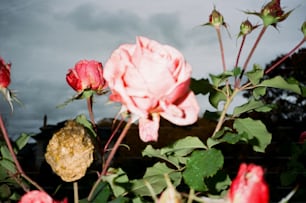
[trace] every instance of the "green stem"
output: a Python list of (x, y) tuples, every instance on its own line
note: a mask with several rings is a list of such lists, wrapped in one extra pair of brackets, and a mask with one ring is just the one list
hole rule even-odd
[(74, 197), (74, 203), (78, 203), (79, 202), (78, 189), (78, 183), (76, 180), (74, 183), (73, 181), (73, 185)]
[(189, 192), (187, 203), (192, 203), (193, 201), (193, 197), (195, 196), (195, 192), (194, 189), (191, 188)]
[(126, 124), (123, 130), (117, 140), (106, 161), (102, 171), (98, 179), (93, 186), (88, 197), (88, 201), (91, 201), (93, 194), (97, 187), (101, 181), (103, 177), (104, 176), (105, 176), (112, 160), (119, 147), (127, 133), (132, 123), (130, 119)]
[(224, 52), (223, 44), (222, 40), (220, 27), (216, 27), (216, 30), (219, 44), (220, 48), (222, 63), (224, 73), (226, 70), (226, 66)]
[(158, 203), (158, 198), (157, 200), (156, 194), (151, 184), (146, 180), (144, 180), (144, 182), (151, 195), (151, 196), (155, 203)]
[(276, 63), (271, 66), (270, 68), (265, 71), (265, 74), (267, 74), (277, 67), (279, 65), (289, 57), (301, 46), (305, 43), (306, 39), (306, 37), (305, 37), (290, 51), (281, 59)]
[(236, 95), (240, 90), (236, 88), (235, 88), (233, 92), (230, 96), (227, 96), (227, 99), (225, 104), (223, 108), (223, 110), (220, 116), (219, 120), (212, 136), (213, 139), (216, 135), (216, 134), (221, 128), (225, 120), (228, 109), (233, 100)]
[(247, 67), (249, 62), (253, 55), (262, 37), (267, 29), (268, 26), (264, 26), (260, 32), (250, 52), (243, 66), (243, 69), (241, 73), (239, 78), (241, 79)]

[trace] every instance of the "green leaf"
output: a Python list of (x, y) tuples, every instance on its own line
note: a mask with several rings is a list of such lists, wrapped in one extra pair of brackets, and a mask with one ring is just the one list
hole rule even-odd
[(218, 170), (222, 168), (224, 162), (224, 158), (220, 150), (218, 150), (213, 148), (208, 150), (203, 151), (203, 150), (199, 151), (199, 150), (193, 152), (190, 158), (187, 162), (185, 171), (183, 172), (183, 176), (185, 183), (195, 190), (198, 191), (206, 191), (207, 187), (204, 182), (204, 178), (212, 177), (216, 174)]
[(253, 95), (255, 99), (259, 99), (260, 97), (265, 95), (266, 93), (266, 87), (256, 87), (255, 89), (254, 87), (253, 94)]
[(164, 154), (174, 153), (177, 156), (182, 157), (180, 156), (185, 156), (189, 154), (195, 149), (206, 149), (206, 147), (201, 140), (197, 137), (192, 136), (188, 136), (184, 138), (177, 141), (172, 145), (168, 147), (165, 147), (161, 149), (161, 153)]
[(0, 159), (0, 165), (11, 173), (13, 174), (17, 173), (16, 172), (15, 164), (11, 161), (6, 159), (2, 159), (1, 161)]
[(242, 119), (237, 119), (235, 120), (233, 125), (239, 134), (243, 134), (246, 133), (249, 144), (250, 142), (253, 146), (253, 150), (259, 152), (264, 152), (266, 147), (271, 143), (272, 135), (267, 131), (266, 127), (262, 122), (258, 120), (254, 120), (250, 118), (246, 118)]
[[(106, 182), (102, 182), (102, 180), (98, 185), (92, 196), (93, 197), (91, 201), (92, 202), (107, 203), (109, 198), (111, 194), (111, 191), (108, 184)], [(83, 203), (88, 202), (86, 197), (86, 199), (82, 200), (85, 202)]]
[(235, 67), (233, 70), (233, 75), (236, 77), (240, 75), (242, 71), (240, 67)]
[(88, 121), (85, 115), (82, 114), (82, 115), (77, 116), (75, 119), (76, 122), (83, 125), (84, 127), (88, 129), (93, 136), (96, 137), (96, 133), (95, 130), (94, 130), (92, 125), (91, 122)]
[(221, 113), (218, 111), (214, 112), (207, 110), (204, 112), (203, 118), (210, 120), (218, 121), (218, 120), (220, 117)]
[(271, 110), (272, 108), (265, 104), (261, 101), (253, 100), (255, 99), (250, 99), (248, 102), (240, 106), (235, 107), (233, 112), (233, 116), (236, 117), (242, 114), (243, 113), (253, 111), (251, 110), (262, 112), (267, 112)]
[(244, 134), (238, 134), (230, 132), (226, 132), (222, 138), (218, 139), (212, 138), (208, 138), (207, 140), (207, 144), (209, 148), (210, 148), (218, 144), (222, 143), (226, 142), (224, 143), (234, 144), (238, 143), (240, 141), (244, 141), (245, 139), (243, 135)]
[(5, 169), (6, 168), (2, 168), (4, 167), (0, 165), (0, 183), (2, 179), (3, 180), (4, 180), (8, 178), (9, 176), (9, 175)]
[(224, 83), (228, 78), (234, 75), (234, 73), (229, 71), (225, 71), (227, 72), (224, 72), (218, 75), (213, 75), (211, 74), (209, 75), (212, 81), (212, 83), (214, 87), (218, 87)]
[(0, 187), (0, 200), (3, 200), (8, 199), (11, 194), (11, 192), (10, 187), (6, 184), (1, 184)]
[(164, 163), (159, 163), (159, 162), (154, 165), (154, 166), (147, 168), (146, 172), (143, 178), (138, 180), (132, 180), (132, 192), (139, 195), (144, 196), (151, 196), (151, 194), (146, 184), (150, 184), (154, 191), (156, 195), (157, 194), (161, 193), (167, 186), (167, 184), (165, 180), (164, 174), (168, 174), (174, 186), (176, 186), (180, 184), (181, 180), (181, 173), (174, 170), (170, 168)]
[(226, 101), (226, 97), (224, 93), (220, 91), (214, 90), (213, 89), (210, 93), (209, 98), (210, 103), (213, 107), (217, 109), (220, 102), (222, 101)]
[(21, 199), (20, 193), (19, 195), (17, 192), (12, 192), (14, 193), (10, 196), (10, 200), (12, 200), (16, 202)]
[(302, 96), (305, 97), (306, 97), (306, 86), (301, 86)]
[(193, 78), (191, 78), (191, 81), (190, 88), (196, 95), (200, 94), (207, 95), (205, 94), (209, 93), (210, 89), (212, 88), (210, 84), (208, 79), (203, 79), (203, 78), (198, 80)]
[(253, 70), (246, 73), (247, 76), (250, 81), (253, 85), (257, 85), (259, 83), (263, 76), (264, 72), (263, 70), (259, 65), (255, 64), (253, 67)]
[(219, 193), (228, 189), (231, 183), (231, 180), (229, 176), (224, 171), (220, 170), (217, 173), (217, 174), (210, 178), (208, 178), (205, 182), (209, 188), (209, 191), (219, 194)]
[(128, 177), (124, 171), (120, 168), (119, 169), (115, 169), (111, 168), (110, 170), (109, 168), (109, 174), (111, 174), (104, 177), (103, 176), (103, 180), (107, 181), (109, 184), (115, 196), (117, 197), (125, 193), (126, 191), (126, 190), (123, 185), (127, 183), (129, 181)]
[(1, 145), (0, 150), (2, 157), (2, 159), (6, 159), (11, 161), (12, 163), (13, 161), (13, 159), (10, 152), (9, 153), (9, 148), (8, 150), (7, 146), (2, 146)]
[(265, 80), (259, 84), (258, 85), (258, 86), (271, 87), (278, 88), (291, 91), (297, 93), (297, 94), (301, 94), (302, 93), (298, 83), (295, 81), (291, 80), (287, 81), (285, 80), (280, 76), (273, 77), (275, 78)]
[(126, 203), (130, 202), (128, 198), (124, 197), (119, 197), (113, 200), (108, 202), (109, 203)]
[(177, 157), (173, 156), (168, 156), (165, 154), (161, 153), (161, 150), (159, 149), (154, 149), (151, 145), (147, 145), (145, 149), (143, 150), (142, 155), (143, 156), (153, 157), (161, 159), (166, 161), (172, 164), (177, 168), (181, 167), (179, 165), (179, 159)]
[(22, 133), (17, 139), (15, 142), (17, 146), (18, 150), (20, 150), (27, 144), (29, 139), (30, 139), (31, 135), (24, 133)]

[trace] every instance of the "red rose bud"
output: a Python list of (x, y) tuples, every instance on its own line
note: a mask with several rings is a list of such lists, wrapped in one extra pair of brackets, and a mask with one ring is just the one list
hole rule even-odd
[(298, 143), (300, 144), (304, 144), (304, 143), (306, 140), (306, 131), (304, 131), (300, 134)]
[(261, 11), (260, 16), (261, 17), (263, 21), (265, 26), (267, 26), (271, 25), (276, 26), (276, 23), (280, 22), (284, 20), (288, 17), (291, 12), (291, 11), (284, 13), (284, 12), (281, 7), (280, 2), (280, 0), (272, 0), (272, 1), (265, 5)]
[(96, 93), (101, 93), (103, 89), (106, 85), (106, 83), (103, 77), (103, 70), (102, 63), (92, 60), (90, 61), (86, 60), (82, 60), (77, 63), (76, 64), (74, 68), (70, 69), (69, 70), (66, 76), (66, 80), (69, 85), (75, 90), (78, 92), (81, 92), (85, 90), (92, 90), (98, 92)]
[(7, 88), (9, 86), (10, 82), (10, 72), (11, 64), (7, 64), (0, 56), (0, 88)]
[(209, 22), (208, 22), (204, 24), (201, 25), (203, 26), (210, 25), (215, 27), (216, 28), (220, 27), (221, 26), (225, 26), (226, 28), (226, 22), (225, 24), (224, 19), (221, 13), (219, 12), (214, 8), (212, 12), (209, 17)]
[(269, 189), (263, 178), (263, 174), (264, 174), (262, 167), (253, 164), (249, 164), (249, 165), (242, 163), (244, 164), (241, 164), (236, 178), (233, 180), (229, 190), (228, 197), (230, 203), (246, 203), (244, 202), (253, 203), (268, 203), (269, 199)]
[(221, 13), (219, 12), (214, 8), (214, 9), (210, 15), (209, 18), (209, 24), (214, 26), (217, 27), (221, 26), (225, 24), (224, 19)]

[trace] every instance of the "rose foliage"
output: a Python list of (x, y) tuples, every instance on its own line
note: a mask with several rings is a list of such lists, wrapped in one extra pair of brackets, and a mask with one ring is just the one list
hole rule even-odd
[[(62, 177), (63, 183), (73, 185), (73, 196), (66, 194), (76, 202), (186, 202), (193, 202), (266, 203), (271, 199), (269, 184), (264, 178), (266, 167), (253, 163), (241, 163), (236, 178), (231, 179), (230, 172), (224, 167), (234, 164), (224, 157), (223, 147), (237, 145), (236, 150), (241, 144), (248, 145), (256, 153), (265, 153), (267, 146), (271, 143), (272, 135), (262, 121), (249, 117), (250, 113), (267, 113), (273, 109), (273, 105), (265, 103), (260, 98), (266, 94), (267, 88), (279, 88), (305, 96), (306, 88), (294, 79), (285, 79), (280, 75), (267, 79), (263, 76), (278, 66), (273, 64), (266, 72), (259, 64), (248, 65), (257, 47), (269, 27), (273, 28), (286, 19), (292, 11), (284, 12), (279, 0), (271, 0), (258, 12), (244, 12), (248, 14), (258, 16), (262, 21), (262, 25), (254, 25), (248, 20), (242, 22), (238, 36), (242, 38), (240, 47), (234, 66), (228, 68), (226, 59), (222, 42), (222, 27), (228, 28), (223, 16), (215, 6), (212, 13), (208, 18), (210, 22), (202, 24), (216, 29), (221, 54), (222, 72), (216, 75), (210, 74), (208, 79), (191, 79), (192, 68), (180, 51), (173, 47), (142, 36), (137, 36), (135, 44), (122, 44), (110, 54), (110, 58), (103, 64), (94, 60), (81, 60), (68, 70), (65, 81), (78, 93), (72, 100), (86, 98), (90, 121), (83, 114), (68, 121), (62, 129), (55, 133), (49, 143), (46, 155), (47, 160), (56, 174)], [(6, 143), (1, 142), (0, 171), (0, 201), (39, 202), (56, 202), (36, 182), (26, 175), (20, 166), (15, 153), (27, 145), (30, 135), (24, 133), (14, 142), (15, 150), (10, 142), (4, 125), (0, 116), (1, 131)], [(174, 125), (193, 127), (198, 118), (200, 109), (195, 95), (208, 95), (210, 105), (215, 108), (214, 112), (205, 112), (204, 117), (211, 120), (215, 127), (211, 133), (203, 132), (198, 136), (191, 135), (173, 141), (167, 146), (156, 148), (153, 143), (164, 139), (164, 135), (159, 130), (162, 117)], [(147, 145), (141, 154), (144, 158), (152, 160), (151, 165), (145, 167), (144, 174), (139, 177), (132, 177), (119, 165), (113, 165), (118, 148), (122, 146), (132, 124), (138, 125), (140, 140)], [(92, 108), (94, 96), (99, 96), (109, 91), (109, 100), (120, 104), (121, 108), (113, 123), (112, 132), (106, 142), (102, 142), (94, 118)], [(0, 58), (0, 87), (11, 105), (12, 100), (7, 95), (10, 82), (10, 65)], [(240, 56), (247, 38), (256, 29), (261, 29), (244, 63), (240, 66)], [(229, 108), (236, 100), (237, 96), (246, 91), (251, 92), (249, 100), (243, 104), (235, 106), (231, 112)], [(305, 22), (302, 26), (302, 41), (284, 56), (280, 61), (284, 60), (294, 53), (305, 41)], [(78, 195), (78, 182), (84, 182), (90, 189), (88, 194)], [(136, 142), (127, 147), (133, 150), (140, 148)], [(288, 200), (295, 192), (296, 188), (284, 200)], [(62, 190), (60, 186), (52, 191)], [(301, 146), (305, 139), (301, 136)]]

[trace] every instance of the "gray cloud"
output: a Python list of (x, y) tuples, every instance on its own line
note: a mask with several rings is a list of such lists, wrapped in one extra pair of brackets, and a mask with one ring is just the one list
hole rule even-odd
[[(108, 1), (81, 1), (77, 0), (69, 1), (54, 0), (50, 1), (28, 0), (21, 3), (17, 0), (1, 1), (0, 14), (0, 55), (7, 61), (12, 62), (12, 82), (9, 88), (18, 90), (18, 95), (24, 106), (15, 105), (15, 112), (11, 114), (8, 105), (0, 98), (0, 110), (8, 125), (9, 131), (12, 135), (17, 135), (22, 132), (37, 132), (42, 123), (43, 114), (48, 114), (50, 123), (56, 123), (69, 118), (73, 118), (81, 113), (87, 114), (86, 101), (76, 101), (61, 109), (56, 109), (57, 105), (62, 103), (76, 93), (66, 84), (65, 74), (79, 59), (94, 59), (105, 63), (113, 50), (123, 43), (134, 43), (136, 35), (142, 35), (173, 46), (177, 48), (182, 52), (193, 67), (194, 77), (207, 77), (207, 73), (219, 73), (221, 69), (219, 48), (217, 43), (215, 30), (210, 27), (200, 27), (199, 25), (206, 22), (214, 4), (221, 11), (230, 27), (230, 31), (235, 35), (241, 21), (245, 19), (245, 15), (238, 9), (245, 10), (251, 8), (258, 9), (263, 2), (247, 1), (236, 1), (226, 2), (220, 0), (205, 2), (198, 0), (192, 2), (185, 0), (178, 4), (173, 1), (156, 0), (152, 2), (133, 0), (123, 4), (120, 0)], [(269, 62), (273, 57), (290, 49), (302, 38), (299, 28), (305, 18), (305, 5), (298, 0), (283, 0), (286, 8), (297, 8), (289, 17), (288, 23), (280, 23), (280, 32), (270, 29), (255, 53), (256, 62), (263, 64)], [(97, 119), (114, 116), (119, 109), (119, 105), (107, 105), (107, 96), (97, 98), (94, 106)], [(229, 68), (234, 59), (238, 48), (235, 39), (229, 39), (225, 31), (223, 32), (226, 56)], [(208, 103), (201, 99), (203, 111), (207, 108)], [(257, 33), (254, 33), (246, 50), (252, 43)], [(253, 22), (261, 22), (258, 18), (252, 17)]]

